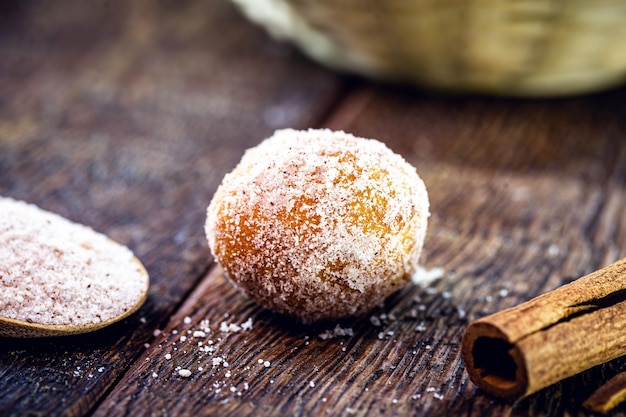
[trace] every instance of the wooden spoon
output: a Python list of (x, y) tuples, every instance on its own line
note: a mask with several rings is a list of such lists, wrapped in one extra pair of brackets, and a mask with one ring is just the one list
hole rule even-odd
[(89, 332), (105, 327), (126, 317), (138, 309), (146, 299), (149, 285), (149, 276), (143, 265), (128, 248), (86, 226), (76, 223), (31, 204), (9, 198), (0, 197), (0, 336), (25, 337), (58, 336)]
[(123, 313), (113, 317), (108, 318), (102, 321), (83, 324), (51, 325), (24, 321), (6, 317), (0, 316), (0, 337), (6, 337), (27, 338), (61, 336), (91, 332), (106, 327), (127, 317), (139, 309), (146, 299), (148, 292), (148, 274), (144, 267), (138, 259), (134, 258), (142, 273), (146, 279), (146, 286), (144, 291), (133, 305), (126, 309)]

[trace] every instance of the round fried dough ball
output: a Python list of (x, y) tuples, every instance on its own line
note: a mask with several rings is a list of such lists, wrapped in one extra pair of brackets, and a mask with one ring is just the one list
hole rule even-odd
[(257, 146), (248, 150), (233, 171), (226, 175), (208, 207), (205, 229), (211, 251), (232, 282), (247, 295), (266, 307), (308, 323), (319, 320), (339, 318), (364, 314), (409, 281), (416, 270), (426, 231), (429, 205), (425, 186), (413, 167), (379, 141), (355, 137), (342, 131), (318, 130), (299, 131), (287, 129), (280, 130)]

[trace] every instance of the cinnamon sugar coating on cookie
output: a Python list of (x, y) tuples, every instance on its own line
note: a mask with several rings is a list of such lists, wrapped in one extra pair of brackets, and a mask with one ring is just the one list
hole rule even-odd
[(212, 253), (233, 283), (247, 295), (266, 307), (306, 322), (364, 314), (409, 281), (416, 270), (426, 231), (429, 205), (426, 189), (415, 168), (379, 141), (354, 137), (348, 133), (325, 130), (298, 131), (286, 129), (280, 130), (257, 146), (248, 150), (234, 170), (226, 175), (208, 207), (205, 230)]

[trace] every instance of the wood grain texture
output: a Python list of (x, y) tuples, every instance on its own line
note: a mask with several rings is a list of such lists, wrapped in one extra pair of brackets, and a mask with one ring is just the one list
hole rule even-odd
[[(135, 414), (139, 409), (143, 415), (166, 413), (174, 415), (271, 415), (370, 414), (401, 415), (412, 409), (422, 409), (429, 398), (471, 389), (465, 384), (460, 384), (462, 369), (458, 367), (460, 329), (465, 321), (447, 295), (410, 287), (390, 299), (387, 307), (382, 307), (371, 313), (380, 321), (371, 322), (371, 314), (363, 318), (305, 326), (263, 309), (240, 295), (224, 277), (220, 269), (215, 267), (146, 351), (144, 361), (138, 361), (126, 380), (119, 384), (96, 412), (95, 416)], [(222, 323), (239, 325), (252, 320), (252, 330), (221, 332)], [(189, 378), (180, 377), (177, 372), (180, 368), (192, 371)], [(205, 331), (207, 337), (193, 337), (197, 330)], [(423, 372), (432, 374), (428, 379), (417, 381)], [(431, 334), (424, 338), (422, 328), (428, 326)], [(335, 331), (337, 324), (343, 331)]]
[[(213, 269), (137, 362), (95, 412), (95, 416), (139, 414), (146, 415), (406, 415), (437, 416), (441, 415), (502, 416), (586, 415), (580, 404), (604, 379), (626, 367), (626, 360), (621, 358), (564, 381), (515, 404), (499, 400), (477, 390), (468, 379), (460, 355), (460, 340), (469, 321), (517, 304), (607, 264), (626, 253), (626, 143), (620, 111), (626, 102), (626, 90), (592, 97), (546, 102), (427, 96), (384, 86), (358, 85), (323, 125), (383, 140), (415, 165), (428, 186), (433, 209), (422, 263), (428, 268), (441, 267), (446, 272), (431, 288), (407, 287), (387, 300), (383, 306), (364, 317), (339, 322), (340, 329), (352, 329), (353, 335), (321, 339), (336, 323), (303, 326), (266, 311), (240, 296), (227, 282), (220, 269)], [(232, 333), (219, 332), (221, 322), (243, 323), (252, 318), (253, 330)], [(189, 337), (203, 326), (203, 319), (209, 322), (206, 339)], [(212, 359), (222, 356), (230, 366), (213, 368)], [(177, 367), (192, 371), (188, 379), (177, 375)], [(203, 350), (209, 339), (216, 350)], [(271, 362), (267, 368), (258, 360)]]
[(244, 149), (281, 126), (308, 126), (324, 114), (340, 90), (342, 80), (304, 60), (285, 45), (273, 44), (261, 31), (247, 24), (228, 2), (161, 1), (79, 3), (71, 2), (46, 3), (25, 1), (4, 4), (0, 32), (0, 190), (1, 194), (35, 203), (41, 207), (90, 226), (129, 246), (148, 268), (152, 283), (148, 300), (139, 313), (107, 329), (85, 336), (31, 341), (0, 339), (0, 415), (86, 415), (126, 370), (152, 337), (152, 330), (169, 317), (209, 266), (210, 260), (202, 230), (205, 208), (222, 175), (238, 161)]

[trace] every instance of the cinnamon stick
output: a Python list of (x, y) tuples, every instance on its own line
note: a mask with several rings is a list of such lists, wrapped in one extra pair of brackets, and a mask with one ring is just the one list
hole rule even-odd
[(622, 372), (610, 379), (594, 392), (583, 404), (584, 407), (591, 411), (603, 413), (607, 413), (617, 406), (626, 401), (626, 372)]
[(468, 327), (462, 341), (462, 355), (471, 380), (480, 388), (494, 395), (508, 399), (517, 400), (573, 375), (626, 354), (626, 257), (604, 268), (517, 306), (474, 321)]

